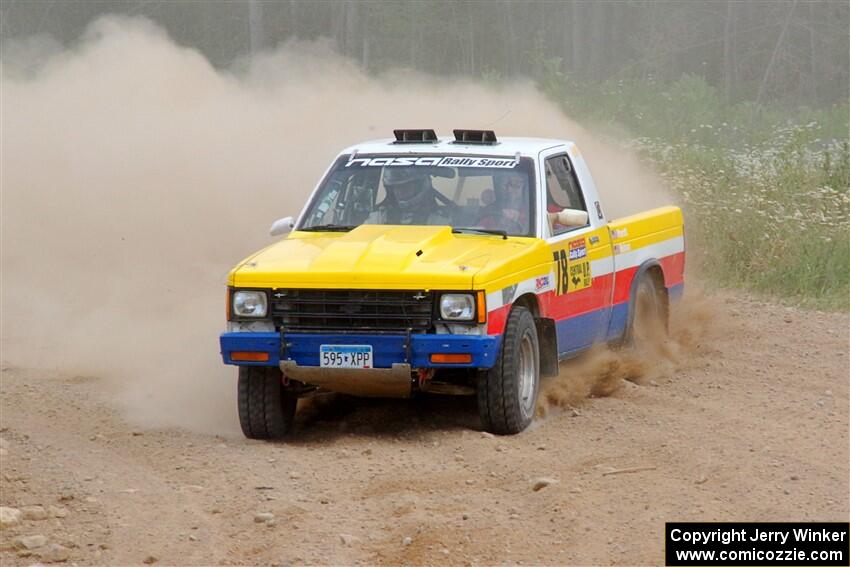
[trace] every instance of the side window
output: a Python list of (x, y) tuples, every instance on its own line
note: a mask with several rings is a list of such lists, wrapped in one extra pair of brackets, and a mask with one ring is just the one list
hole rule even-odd
[[(547, 213), (556, 213), (566, 208), (587, 211), (585, 202), (571, 163), (566, 155), (559, 155), (548, 158), (545, 163), (545, 169), (547, 193)], [(560, 225), (557, 221), (553, 221), (551, 227), (553, 235), (561, 234), (578, 227), (571, 227)]]

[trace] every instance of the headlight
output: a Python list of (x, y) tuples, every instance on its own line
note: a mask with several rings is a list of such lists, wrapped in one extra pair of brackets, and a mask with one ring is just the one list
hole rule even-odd
[(267, 297), (265, 292), (244, 290), (234, 292), (232, 300), (233, 310), (233, 314), (240, 317), (265, 317), (267, 313)]
[(458, 320), (469, 321), (474, 319), (475, 315), (475, 300), (473, 295), (469, 294), (443, 294), (440, 300), (440, 313), (443, 320)]

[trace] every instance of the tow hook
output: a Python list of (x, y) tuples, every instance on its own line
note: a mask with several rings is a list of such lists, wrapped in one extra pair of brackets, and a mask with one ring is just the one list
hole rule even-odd
[(423, 391), (427, 389), (427, 382), (431, 380), (435, 373), (435, 369), (431, 368), (421, 368), (417, 370), (417, 380), (419, 389)]

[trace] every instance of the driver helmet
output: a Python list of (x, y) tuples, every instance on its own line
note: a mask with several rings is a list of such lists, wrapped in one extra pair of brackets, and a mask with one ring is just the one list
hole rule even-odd
[[(527, 190), (527, 176), (521, 172), (512, 171), (498, 174), (495, 185), (496, 202), (503, 206), (519, 207), (525, 201)], [(513, 189), (518, 187), (520, 191)]]
[(405, 210), (414, 210), (424, 204), (429, 196), (429, 174), (421, 167), (408, 167), (388, 166), (383, 169), (382, 180), (387, 192), (391, 194), (400, 209)]

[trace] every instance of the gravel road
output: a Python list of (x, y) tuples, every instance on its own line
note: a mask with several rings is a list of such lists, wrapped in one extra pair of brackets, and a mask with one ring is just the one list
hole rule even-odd
[(662, 564), (664, 521), (848, 520), (848, 506), (848, 315), (803, 311), (731, 294), (693, 302), (674, 326), (674, 339), (655, 356), (633, 359), (628, 355), (599, 351), (563, 365), (560, 377), (545, 384), (539, 419), (522, 435), (502, 438), (479, 432), (473, 399), (430, 397), (413, 401), (378, 401), (330, 397), (301, 401), (296, 438), (277, 444), (166, 429), (139, 429), (122, 419), (98, 378), (7, 366), (2, 371), (2, 506), (22, 511), (5, 511), (0, 543), (2, 565), (57, 561), (85, 565), (178, 564), (335, 565), (362, 564), (467, 565)]

